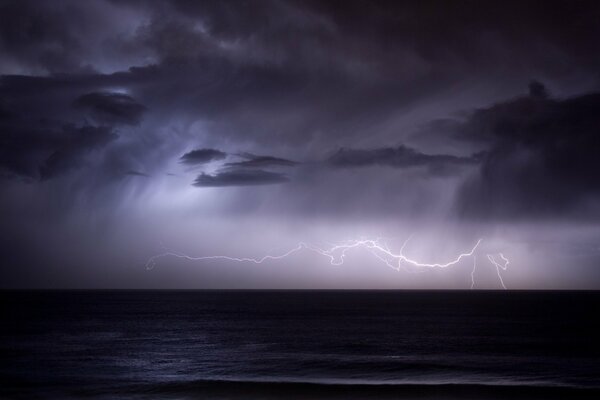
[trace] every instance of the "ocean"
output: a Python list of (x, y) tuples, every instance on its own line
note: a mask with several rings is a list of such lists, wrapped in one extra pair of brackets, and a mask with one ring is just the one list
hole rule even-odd
[(0, 291), (0, 399), (393, 399), (495, 399), (600, 398), (600, 292), (528, 291)]

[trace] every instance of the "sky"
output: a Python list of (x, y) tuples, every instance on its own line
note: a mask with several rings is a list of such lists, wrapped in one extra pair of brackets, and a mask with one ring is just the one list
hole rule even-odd
[[(0, 288), (462, 289), (600, 289), (600, 23), (600, 5), (595, 1), (266, 1), (141, 1), (109, 0), (0, 1)], [(306, 245), (282, 258), (260, 260), (264, 255), (284, 255), (302, 243)], [(223, 256), (253, 260), (193, 258)]]

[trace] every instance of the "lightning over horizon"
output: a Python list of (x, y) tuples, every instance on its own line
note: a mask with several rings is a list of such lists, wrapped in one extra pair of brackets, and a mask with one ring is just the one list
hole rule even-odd
[[(199, 288), (385, 288), (436, 289), (481, 288), (593, 290), (600, 288), (600, 188), (598, 176), (600, 169), (600, 57), (598, 52), (600, 3), (589, 0), (539, 2), (405, 1), (256, 0), (229, 2), (194, 0), (86, 0), (0, 0), (0, 266), (0, 288)], [(170, 261), (192, 268), (165, 268), (150, 274), (142, 266)], [(191, 261), (201, 261), (208, 267), (200, 281)], [(391, 279), (389, 269), (410, 273), (431, 272), (422, 276), (403, 274)], [(302, 263), (302, 271), (286, 266)]]
[(600, 322), (595, 313), (600, 303), (600, 0), (424, 0), (420, 1), (360, 0), (52, 0), (0, 0), (0, 352), (0, 399), (146, 398), (231, 400), (364, 399), (600, 399)]
[[(477, 268), (476, 257), (476, 251), (484, 239), (478, 239), (473, 247), (468, 251), (461, 253), (452, 260), (442, 263), (430, 263), (418, 261), (405, 255), (404, 250), (412, 236), (406, 239), (397, 253), (390, 249), (382, 238), (372, 239), (348, 240), (325, 249), (302, 241), (295, 247), (279, 255), (272, 255), (268, 254), (258, 258), (248, 257), (235, 257), (223, 255), (199, 256), (194, 256), (164, 248), (168, 251), (150, 257), (145, 264), (146, 270), (154, 269), (159, 259), (169, 257), (181, 258), (191, 261), (218, 260), (224, 260), (243, 263), (261, 264), (270, 260), (281, 260), (303, 250), (311, 251), (329, 259), (330, 265), (335, 266), (343, 265), (348, 251), (357, 248), (364, 248), (387, 266), (399, 272), (403, 270), (410, 273), (415, 272), (420, 272), (425, 269), (444, 269), (456, 265), (469, 256), (473, 258), (473, 268), (470, 274), (471, 280), (470, 290), (475, 288), (475, 272)], [(501, 253), (496, 254), (501, 259), (501, 263), (497, 262), (494, 254), (485, 254), (488, 260), (495, 269), (501, 285), (505, 291), (507, 288), (501, 275), (500, 270), (506, 271), (510, 260)], [(408, 266), (415, 267), (409, 271)]]
[(509, 263), (509, 261), (502, 253), (498, 253), (498, 255), (502, 261), (502, 264), (496, 261), (495, 257), (493, 255), (489, 254), (487, 256), (488, 260), (495, 266), (498, 277), (503, 288), (506, 289), (503, 279), (501, 275), (500, 270), (506, 271)]

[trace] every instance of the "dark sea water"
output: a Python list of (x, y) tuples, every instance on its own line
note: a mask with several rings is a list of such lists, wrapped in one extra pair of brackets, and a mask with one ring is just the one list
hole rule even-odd
[(281, 291), (55, 291), (21, 292), (0, 292), (0, 399), (210, 399), (433, 398), (437, 399), (600, 398), (600, 292)]

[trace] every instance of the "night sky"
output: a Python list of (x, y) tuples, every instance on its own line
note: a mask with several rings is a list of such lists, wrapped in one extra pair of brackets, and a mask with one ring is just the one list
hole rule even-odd
[[(503, 254), (511, 262), (501, 276), (509, 289), (600, 289), (600, 4), (596, 1), (138, 1), (19, 1), (0, 1), (0, 288), (469, 288), (475, 261), (475, 289), (502, 289), (489, 255)], [(325, 247), (348, 240), (382, 238), (396, 252), (410, 236), (403, 253), (424, 263), (443, 263), (470, 249), (481, 239), (475, 255), (448, 268), (394, 271), (363, 247), (348, 252), (342, 266), (331, 265), (328, 259), (308, 250), (259, 264), (220, 259), (193, 261), (175, 257), (162, 257), (152, 269), (145, 268), (147, 259), (166, 250), (192, 256), (259, 257), (284, 253), (302, 242)]]

